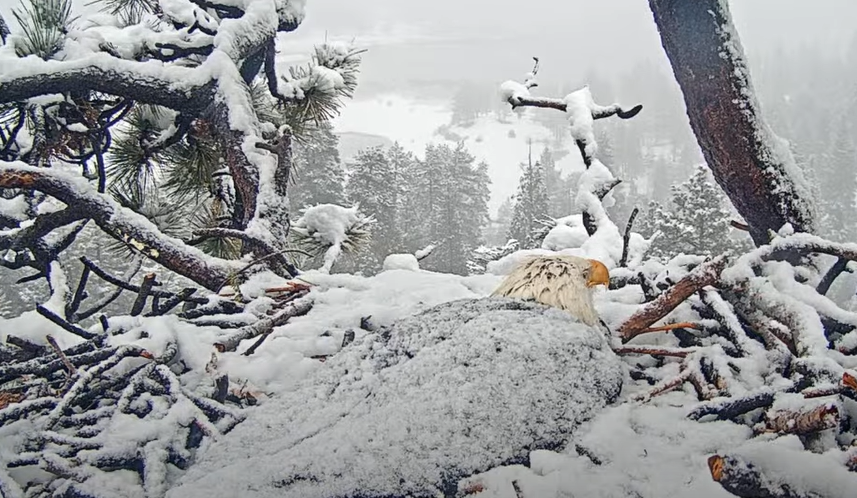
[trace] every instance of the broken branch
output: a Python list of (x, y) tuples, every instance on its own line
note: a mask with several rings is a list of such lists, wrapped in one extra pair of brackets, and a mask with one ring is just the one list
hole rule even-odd
[(623, 343), (642, 333), (651, 325), (668, 314), (680, 304), (697, 291), (718, 281), (720, 274), (726, 266), (727, 260), (725, 256), (719, 256), (711, 260), (699, 265), (673, 286), (644, 307), (635, 313), (618, 329)]

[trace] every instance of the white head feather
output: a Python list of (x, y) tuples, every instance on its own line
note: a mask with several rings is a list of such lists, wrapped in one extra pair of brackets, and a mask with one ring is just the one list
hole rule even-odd
[(587, 284), (592, 270), (592, 261), (574, 256), (556, 256), (539, 256), (526, 259), (510, 273), (492, 295), (510, 297), (525, 300), (534, 300), (540, 303), (565, 310), (587, 325), (594, 326), (599, 323), (599, 318), (594, 306), (591, 289)]

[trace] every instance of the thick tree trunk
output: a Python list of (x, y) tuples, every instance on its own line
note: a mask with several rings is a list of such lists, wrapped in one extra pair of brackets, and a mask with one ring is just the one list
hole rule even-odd
[(684, 96), (690, 123), (707, 162), (718, 182), (749, 226), (754, 241), (758, 246), (769, 241), (769, 230), (777, 231), (788, 222), (797, 231), (811, 232), (813, 228), (813, 212), (811, 196), (786, 144), (774, 135), (764, 120), (754, 93), (742, 47), (725, 0), (649, 0), (662, 42)]

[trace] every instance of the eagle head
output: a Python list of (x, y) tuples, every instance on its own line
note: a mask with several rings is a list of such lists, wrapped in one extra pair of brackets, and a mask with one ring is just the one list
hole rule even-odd
[(590, 263), (590, 267), (584, 270), (587, 279), (586, 283), (587, 287), (593, 287), (599, 285), (609, 286), (609, 272), (606, 266), (600, 261), (592, 259), (586, 260)]
[(600, 261), (565, 255), (531, 257), (521, 262), (504, 280), (492, 295), (516, 298), (524, 300), (533, 300), (543, 304), (565, 310), (587, 325), (594, 326), (599, 323), (599, 318), (593, 304), (592, 287), (609, 284), (609, 272), (606, 266)]

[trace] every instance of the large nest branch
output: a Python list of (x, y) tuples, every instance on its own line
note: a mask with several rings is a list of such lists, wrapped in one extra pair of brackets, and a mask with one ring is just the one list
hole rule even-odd
[(719, 256), (698, 266), (673, 286), (635, 313), (619, 327), (618, 332), (624, 343), (645, 332), (647, 328), (668, 314), (680, 304), (700, 289), (718, 282), (721, 272), (726, 268), (727, 260), (725, 256)]
[[(160, 61), (141, 62), (118, 59), (106, 53), (92, 55), (84, 59), (67, 61), (28, 59), (28, 63), (22, 67), (13, 60), (0, 57), (0, 103), (11, 103), (42, 95), (65, 93), (71, 88), (81, 91), (96, 91), (125, 97), (135, 101), (159, 105), (175, 109), (201, 110), (213, 100), (213, 84), (202, 70), (173, 66), (166, 69)], [(176, 85), (175, 81), (181, 81), (182, 85)]]

